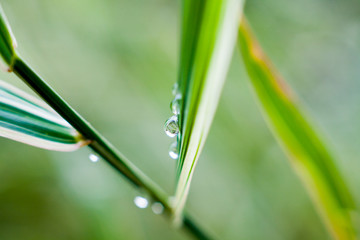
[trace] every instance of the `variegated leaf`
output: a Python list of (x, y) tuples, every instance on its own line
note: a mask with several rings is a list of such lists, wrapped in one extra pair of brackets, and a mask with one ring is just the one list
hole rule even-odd
[(41, 148), (59, 151), (72, 151), (77, 149), (87, 143), (78, 132), (48, 106), (42, 101), (20, 90), (5, 82), (0, 81), (0, 136), (15, 140), (21, 142)]

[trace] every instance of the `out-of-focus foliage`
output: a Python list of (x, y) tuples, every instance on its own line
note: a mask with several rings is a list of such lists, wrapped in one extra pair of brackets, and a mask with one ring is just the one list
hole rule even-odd
[(246, 19), (243, 17), (239, 29), (239, 38), (238, 43), (245, 65), (258, 99), (270, 128), (290, 160), (295, 170), (300, 176), (318, 211), (329, 231), (336, 239), (355, 239), (356, 235), (355, 226), (352, 217), (356, 217), (356, 209), (352, 195), (349, 191), (348, 187), (335, 164), (335, 160), (325, 145), (324, 141), (319, 135), (301, 107), (294, 92), (276, 71), (258, 43)]
[[(2, 5), (10, 21), (22, 55), (59, 93), (138, 166), (171, 193), (175, 184), (175, 162), (168, 158), (167, 152), (170, 141), (162, 131), (163, 121), (169, 116), (168, 104), (171, 99), (171, 87), (176, 80), (178, 63), (180, 2), (164, 0), (147, 1), (143, 0), (76, 0), (53, 1), (39, 0), (3, 0)], [(235, 53), (216, 116), (193, 180), (188, 201), (188, 209), (197, 221), (223, 239), (327, 239), (327, 234), (308, 197), (268, 129), (254, 101), (240, 57)], [(114, 171), (101, 161), (95, 164), (89, 161), (87, 149), (72, 153), (56, 153), (38, 149), (0, 138), (0, 220), (0, 239), (184, 239), (186, 235), (170, 229), (162, 218), (153, 214), (150, 209), (140, 210), (133, 205), (132, 199), (137, 193)], [(317, 1), (254, 0), (248, 2), (245, 10), (261, 43), (281, 73), (297, 91), (322, 129), (329, 136), (331, 150), (342, 159), (338, 164), (349, 183), (358, 203), (360, 198), (359, 154), (360, 118), (359, 104), (360, 51), (359, 2), (354, 0), (342, 1)], [(27, 88), (14, 76), (1, 72), (0, 78), (25, 89)], [(52, 231), (55, 227), (62, 232)]]

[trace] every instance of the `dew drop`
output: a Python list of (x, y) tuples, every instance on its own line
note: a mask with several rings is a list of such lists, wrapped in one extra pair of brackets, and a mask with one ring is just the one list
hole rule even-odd
[(163, 213), (164, 209), (164, 207), (160, 202), (156, 202), (154, 203), (153, 203), (151, 207), (153, 212), (158, 215)]
[(171, 103), (170, 106), (172, 113), (176, 115), (180, 114), (180, 109), (181, 95), (179, 94), (177, 94)]
[(98, 156), (94, 154), (90, 154), (89, 157), (90, 161), (93, 162), (98, 162), (99, 161), (99, 157)]
[(171, 116), (165, 123), (164, 130), (166, 134), (170, 137), (176, 137), (179, 131), (178, 121), (178, 117), (176, 116)]
[(179, 87), (177, 82), (175, 83), (174, 84), (172, 88), (172, 93), (174, 96), (178, 93), (178, 89)]
[(134, 202), (137, 207), (143, 209), (147, 207), (148, 205), (148, 200), (145, 198), (140, 196), (136, 196), (138, 197), (135, 197)]
[(173, 159), (177, 159), (179, 155), (178, 152), (178, 146), (177, 142), (175, 142), (171, 144), (169, 148), (169, 156)]

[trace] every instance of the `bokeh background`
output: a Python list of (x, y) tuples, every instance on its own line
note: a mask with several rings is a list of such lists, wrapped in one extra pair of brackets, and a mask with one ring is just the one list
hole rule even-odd
[[(73, 106), (130, 159), (170, 194), (174, 193), (175, 175), (175, 162), (168, 157), (167, 152), (171, 141), (163, 132), (163, 123), (170, 114), (171, 88), (176, 79), (179, 54), (180, 18), (180, 0), (63, 0), (59, 1), (37, 0), (3, 0), (1, 2), (15, 33), (22, 56)], [(222, 239), (325, 239), (329, 238), (303, 187), (269, 131), (259, 111), (237, 49), (234, 54), (228, 77), (211, 132), (195, 173), (186, 210), (205, 229)], [(78, 240), (149, 239), (188, 239), (186, 234), (172, 229), (164, 219), (152, 213), (150, 209), (137, 209), (132, 201), (138, 192), (104, 162), (92, 163), (88, 158), (90, 151), (85, 148), (73, 153), (60, 153), (43, 150), (5, 139), (0, 139), (0, 240), (43, 240), (74, 239)], [(247, 3), (245, 11), (260, 41), (278, 69), (296, 91), (338, 160), (337, 164), (350, 185), (358, 203), (360, 199), (360, 123), (360, 1), (307, 0), (299, 1), (275, 0), (252, 0)], [(28, 88), (13, 75), (1, 72), (0, 78), (24, 89)]]

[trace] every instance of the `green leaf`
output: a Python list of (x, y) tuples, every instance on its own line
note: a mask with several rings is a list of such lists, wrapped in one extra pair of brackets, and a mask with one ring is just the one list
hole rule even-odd
[(1, 67), (7, 71), (11, 71), (16, 56), (15, 49), (17, 45), (15, 38), (9, 25), (6, 17), (0, 4), (0, 52), (1, 58), (4, 62), (1, 62)]
[(180, 107), (179, 123), (180, 129), (180, 151), (178, 167), (178, 183), (175, 198), (175, 215), (179, 217), (185, 204), (194, 170), (208, 134), (218, 103), (234, 47), (236, 42), (238, 22), (242, 11), (243, 0), (201, 0), (203, 1), (183, 0), (183, 11), (182, 34), (180, 68), (178, 85), (182, 99)]
[(88, 142), (83, 139), (79, 133), (42, 101), (0, 80), (0, 136), (41, 148), (59, 151), (72, 151), (77, 149), (82, 146), (86, 145)]
[(273, 133), (288, 156), (294, 168), (299, 175), (308, 191), (328, 229), (336, 239), (355, 239), (356, 235), (351, 217), (352, 212), (355, 208), (352, 197), (343, 179), (334, 163), (334, 159), (304, 113), (299, 106), (295, 95), (275, 70), (264, 54), (261, 48), (252, 34), (247, 23), (243, 19), (239, 31), (239, 44), (244, 61), (254, 89), (263, 111), (264, 116)]

